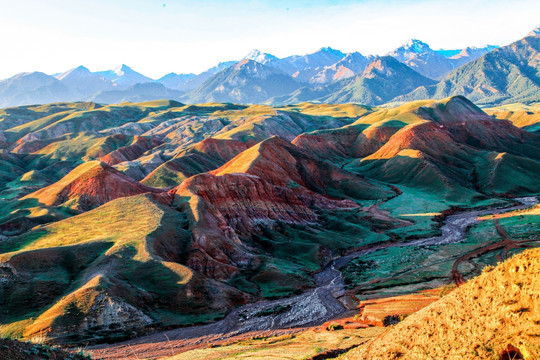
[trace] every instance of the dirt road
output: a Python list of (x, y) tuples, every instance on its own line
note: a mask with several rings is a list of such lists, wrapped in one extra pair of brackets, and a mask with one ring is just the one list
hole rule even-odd
[(498, 242), (490, 244), (474, 250), (460, 257), (454, 262), (451, 274), (453, 281), (459, 286), (465, 283), (465, 281), (462, 275), (459, 271), (459, 265), (463, 262), (468, 261), (472, 259), (493, 251), (504, 249), (504, 254), (502, 260), (507, 258), (509, 250), (516, 248), (532, 247), (526, 243), (529, 243), (535, 241), (539, 241), (540, 239), (532, 239), (517, 241), (512, 240), (508, 233), (500, 224), (498, 219), (493, 219), (494, 224), (497, 231), (502, 240)]

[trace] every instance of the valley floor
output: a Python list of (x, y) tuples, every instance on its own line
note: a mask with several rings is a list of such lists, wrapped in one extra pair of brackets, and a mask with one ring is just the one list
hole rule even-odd
[[(452, 289), (446, 286), (434, 291), (358, 302), (358, 297), (354, 295), (359, 289), (345, 290), (344, 277), (340, 270), (353, 260), (378, 250), (392, 247), (429, 246), (464, 242), (468, 236), (467, 228), (481, 224), (492, 223), (500, 240), (477, 246), (453, 258), (448, 280), (459, 286), (465, 283), (462, 271), (469, 273), (473, 259), (490, 254), (500, 262), (516, 249), (529, 247), (538, 242), (540, 238), (513, 239), (500, 223), (499, 219), (508, 219), (525, 214), (536, 214), (539, 207), (537, 197), (518, 199), (519, 205), (463, 212), (448, 216), (443, 224), (441, 236), (415, 240), (405, 244), (386, 242), (382, 244), (372, 244), (363, 249), (358, 249), (329, 263), (316, 277), (317, 288), (297, 296), (242, 306), (232, 312), (223, 320), (213, 324), (176, 329), (150, 335), (111, 345), (100, 345), (89, 349), (95, 359), (154, 359), (173, 356), (170, 359), (220, 359), (224, 358), (277, 359), (305, 359), (327, 351), (341, 350), (356, 347), (383, 331), (383, 327), (392, 324), (430, 304)], [(380, 283), (389, 280), (380, 278)]]

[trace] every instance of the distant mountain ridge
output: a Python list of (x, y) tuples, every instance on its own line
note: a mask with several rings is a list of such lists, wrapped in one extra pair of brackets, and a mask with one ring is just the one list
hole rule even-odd
[(123, 64), (116, 68), (109, 70), (97, 72), (95, 73), (98, 75), (113, 82), (117, 86), (120, 88), (127, 88), (138, 83), (151, 82), (154, 80), (135, 71), (128, 66)]
[(249, 59), (245, 59), (231, 66), (215, 75), (202, 84), (199, 88), (189, 93), (183, 99), (194, 103), (199, 102), (223, 102), (246, 103), (257, 103), (262, 102), (274, 96), (290, 93), (300, 87), (298, 83), (286, 74), (275, 69)]
[(412, 68), (423, 75), (430, 78), (435, 79), (453, 69), (454, 66), (450, 60), (434, 51), (425, 43), (419, 40), (411, 39), (409, 41), (388, 54), (390, 56)]
[(378, 105), (384, 103), (405, 92), (410, 88), (410, 92), (420, 86), (434, 83), (434, 81), (424, 76), (390, 56), (383, 56), (375, 59), (369, 64), (361, 75), (359, 75), (343, 88), (335, 92), (325, 99), (325, 102), (334, 103), (348, 103), (352, 102), (357, 103)]
[[(326, 46), (312, 53), (281, 58), (258, 50), (252, 50), (240, 61), (229, 61), (223, 62), (199, 74), (170, 73), (155, 81), (124, 64), (110, 70), (92, 72), (82, 65), (62, 73), (53, 75), (41, 73), (21, 73), (0, 82), (0, 107), (5, 107), (67, 101), (96, 101), (106, 103), (130, 101), (150, 101), (165, 97), (171, 100), (180, 100), (185, 102), (226, 101), (250, 104), (255, 103), (281, 104), (302, 101), (328, 102), (345, 101), (363, 102), (368, 105), (433, 97), (441, 98), (453, 95), (465, 95), (482, 104), (496, 105), (502, 102), (527, 101), (533, 97), (538, 82), (533, 77), (534, 65), (523, 74), (518, 74), (520, 65), (514, 61), (508, 51), (497, 52), (498, 46), (472, 47), (449, 50), (433, 50), (428, 44), (416, 39), (412, 39), (387, 54), (405, 66), (398, 66), (394, 63), (392, 73), (379, 73), (369, 81), (365, 71), (374, 61), (380, 61), (381, 57), (352, 52), (346, 53)], [(480, 91), (463, 79), (449, 79), (460, 69), (484, 58), (487, 53), (489, 62), (501, 67), (501, 74), (510, 74), (506, 80), (496, 80), (497, 74), (493, 70), (485, 90)], [(514, 75), (518, 77), (517, 89), (503, 90), (502, 82), (509, 81)], [(241, 72), (233, 70), (239, 64), (246, 66), (245, 60), (249, 61), (251, 71)], [(411, 81), (410, 68), (422, 77), (422, 81)], [(270, 70), (274, 71), (271, 80), (260, 78), (261, 74), (270, 74)], [(529, 34), (536, 38), (540, 32), (537, 27)], [(510, 57), (505, 60), (495, 60), (497, 56)], [(471, 73), (468, 78), (479, 77)], [(432, 80), (441, 81), (437, 85)], [(384, 63), (389, 66), (388, 58)]]
[(150, 101), (163, 99), (178, 100), (185, 92), (170, 89), (159, 83), (145, 82), (147, 83), (137, 83), (123, 90), (114, 90), (102, 91), (94, 95), (90, 100), (100, 103), (114, 103)]
[(77, 91), (78, 95), (81, 97), (87, 97), (101, 91), (111, 90), (115, 87), (115, 83), (109, 79), (92, 72), (82, 65), (78, 67), (58, 75), (54, 76), (65, 85)]
[(537, 27), (530, 32), (529, 32), (527, 36), (536, 36), (540, 35), (540, 26)]
[(460, 50), (453, 50), (446, 52), (434, 51), (425, 43), (416, 39), (411, 39), (406, 43), (388, 54), (425, 76), (432, 79), (437, 79), (445, 75), (456, 68), (479, 57), (498, 47), (490, 45), (480, 48), (474, 47), (470, 47)]
[(63, 101), (70, 101), (75, 100), (75, 96), (72, 91), (58, 79), (40, 72), (30, 72), (28, 73), (20, 73), (8, 79), (0, 81), (0, 107), (8, 107), (22, 104), (43, 103)]
[(490, 105), (520, 102), (531, 102), (540, 101), (540, 78), (538, 74), (540, 70), (540, 36), (529, 36), (512, 44), (496, 49), (473, 61), (468, 63), (446, 75), (439, 83), (429, 86), (422, 86), (408, 94), (401, 96), (395, 100), (406, 101), (429, 98), (440, 99), (450, 96), (463, 95), (481, 105)]

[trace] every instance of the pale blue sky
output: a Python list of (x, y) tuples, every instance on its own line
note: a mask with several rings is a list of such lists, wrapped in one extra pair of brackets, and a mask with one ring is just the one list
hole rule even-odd
[(261, 0), (247, 1), (119, 0), (0, 0), (0, 42), (2, 49), (0, 60), (0, 79), (25, 71), (60, 72), (82, 64), (94, 71), (107, 69), (125, 63), (146, 75), (156, 78), (170, 72), (200, 72), (221, 61), (239, 59), (254, 48), (280, 56), (313, 52), (323, 46), (329, 46), (345, 51), (359, 51), (364, 54), (383, 54), (414, 37), (426, 42), (433, 48), (459, 48), (471, 45), (507, 44), (522, 37), (540, 23), (540, 1), (524, 0), (510, 1), (490, 0), (423, 1), (391, 0), (382, 1), (324, 0)]

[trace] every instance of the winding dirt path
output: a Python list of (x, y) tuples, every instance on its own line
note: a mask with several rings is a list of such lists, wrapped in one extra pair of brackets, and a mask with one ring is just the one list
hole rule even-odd
[(506, 230), (500, 225), (499, 221), (496, 217), (493, 222), (498, 233), (502, 240), (498, 242), (481, 247), (463, 255), (454, 262), (451, 273), (451, 276), (456, 285), (459, 286), (465, 283), (465, 281), (462, 275), (459, 271), (459, 266), (462, 262), (467, 261), (493, 251), (504, 249), (504, 254), (502, 259), (499, 255), (500, 260), (503, 260), (507, 258), (509, 250), (516, 248), (525, 248), (532, 247), (526, 243), (537, 241), (540, 239), (533, 239), (518, 241), (513, 241)]

